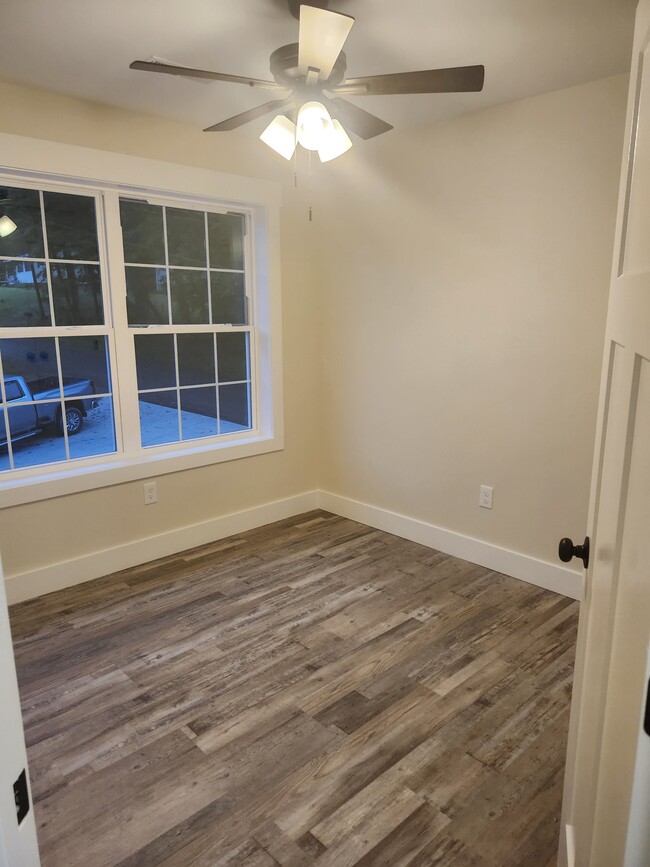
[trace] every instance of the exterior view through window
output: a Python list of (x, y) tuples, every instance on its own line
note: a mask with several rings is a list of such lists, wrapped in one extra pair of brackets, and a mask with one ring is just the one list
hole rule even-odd
[[(9, 216), (17, 228), (0, 240), (0, 474), (81, 459), (103, 464), (124, 454), (134, 456), (170, 446), (252, 430), (254, 332), (250, 319), (245, 214), (119, 196), (113, 191), (85, 193), (23, 186), (0, 186), (0, 214)], [(104, 231), (103, 195), (113, 197), (113, 214), (119, 214), (119, 232)], [(109, 238), (121, 238), (121, 250), (111, 249)]]

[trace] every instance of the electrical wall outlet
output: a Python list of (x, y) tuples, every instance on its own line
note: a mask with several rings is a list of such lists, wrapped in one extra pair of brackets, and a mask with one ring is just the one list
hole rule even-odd
[(480, 486), (479, 502), (479, 506), (483, 508), (492, 509), (493, 491), (493, 487), (485, 485)]
[(143, 488), (144, 490), (144, 501), (145, 505), (156, 503), (158, 501), (157, 488), (157, 482), (149, 482), (144, 484)]

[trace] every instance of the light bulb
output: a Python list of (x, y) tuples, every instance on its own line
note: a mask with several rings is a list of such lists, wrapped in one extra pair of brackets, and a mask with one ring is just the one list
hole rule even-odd
[(313, 101), (304, 104), (299, 111), (297, 122), (297, 135), (299, 143), (308, 150), (318, 150), (332, 129), (332, 120), (326, 109), (321, 103)]

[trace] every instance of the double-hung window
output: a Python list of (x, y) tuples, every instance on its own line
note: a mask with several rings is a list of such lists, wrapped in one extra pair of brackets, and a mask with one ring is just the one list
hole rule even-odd
[[(268, 436), (269, 395), (259, 394), (270, 386), (269, 316), (259, 326), (257, 310), (268, 311), (268, 284), (255, 273), (256, 250), (268, 246), (258, 208), (202, 198), (110, 185), (105, 187), (8, 176), (0, 179), (0, 216), (7, 216), (16, 229), (0, 237), (0, 487), (121, 469), (120, 480), (183, 467), (167, 463), (190, 455), (189, 467), (227, 458), (223, 449), (247, 446)], [(130, 476), (123, 473), (126, 466), (141, 468)]]
[[(0, 191), (0, 210), (14, 222), (16, 229), (0, 239), (0, 387), (2, 402), (0, 418), (0, 472), (9, 473), (41, 465), (59, 464), (116, 453), (116, 444), (112, 365), (114, 349), (104, 250), (97, 220), (99, 196), (63, 192), (60, 188), (40, 189), (33, 187), (1, 186)], [(83, 422), (93, 416), (85, 431)]]
[(253, 349), (248, 310), (245, 214), (178, 207), (120, 197), (120, 211), (125, 267), (128, 326), (134, 336), (141, 446), (145, 447), (248, 431), (252, 427), (251, 356)]

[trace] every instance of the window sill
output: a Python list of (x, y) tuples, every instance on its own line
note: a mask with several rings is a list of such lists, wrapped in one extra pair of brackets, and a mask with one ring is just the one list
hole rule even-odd
[(192, 447), (134, 456), (120, 455), (101, 464), (42, 467), (37, 476), (32, 473), (23, 477), (0, 480), (0, 509), (135, 481), (282, 450), (284, 446), (283, 437), (253, 433), (238, 441), (231, 440)]

